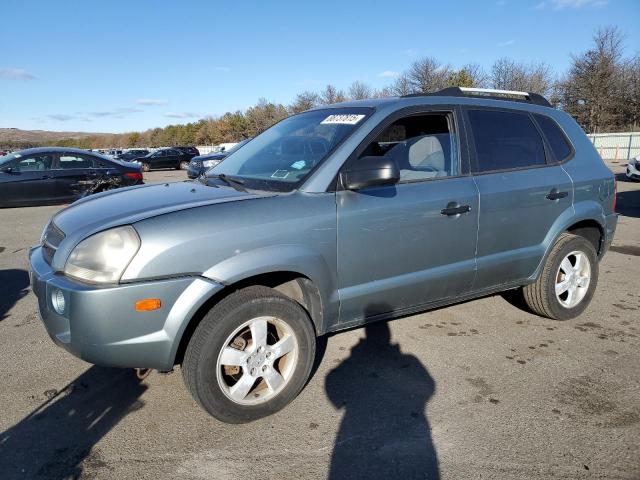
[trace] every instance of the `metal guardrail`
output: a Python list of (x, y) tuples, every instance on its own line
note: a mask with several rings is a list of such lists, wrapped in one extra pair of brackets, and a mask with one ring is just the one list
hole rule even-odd
[(599, 153), (603, 160), (616, 161), (620, 162), (625, 161), (640, 155), (640, 132), (626, 132), (624, 133), (612, 133), (590, 134), (588, 136)]

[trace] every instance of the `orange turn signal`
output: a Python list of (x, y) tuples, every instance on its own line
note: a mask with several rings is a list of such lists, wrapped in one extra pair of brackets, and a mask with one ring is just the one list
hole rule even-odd
[(140, 300), (135, 303), (135, 310), (140, 312), (143, 311), (151, 311), (155, 310), (160, 309), (161, 305), (161, 299), (148, 298), (150, 299), (144, 299)]

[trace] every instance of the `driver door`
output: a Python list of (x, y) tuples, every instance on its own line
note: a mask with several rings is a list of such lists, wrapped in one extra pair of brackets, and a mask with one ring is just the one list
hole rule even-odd
[(55, 180), (52, 173), (52, 168), (54, 160), (54, 153), (41, 153), (26, 156), (15, 160), (5, 167), (0, 174), (0, 207), (21, 206), (54, 203), (54, 192)]
[[(349, 161), (354, 161), (373, 156), (386, 156), (395, 162), (400, 171), (400, 182), (394, 185), (370, 187), (358, 191), (340, 190), (336, 193), (337, 213), (338, 276), (340, 303), (340, 323), (359, 322), (365, 318), (393, 316), (419, 309), (426, 305), (470, 292), (475, 276), (479, 195), (473, 179), (469, 176), (467, 159), (461, 155), (456, 111), (434, 112), (427, 111), (390, 120), (386, 127), (364, 142)], [(464, 213), (455, 213), (460, 206)]]

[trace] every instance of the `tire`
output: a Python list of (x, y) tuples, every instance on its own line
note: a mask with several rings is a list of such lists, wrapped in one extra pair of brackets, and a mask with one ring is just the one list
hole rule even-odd
[(143, 172), (149, 172), (151, 169), (150, 164), (148, 163), (142, 163), (141, 166)]
[[(188, 390), (201, 407), (215, 418), (228, 423), (246, 423), (275, 413), (292, 401), (306, 384), (314, 362), (316, 339), (312, 322), (304, 309), (296, 302), (270, 288), (254, 285), (231, 294), (217, 304), (207, 313), (193, 333), (186, 350), (182, 364), (183, 379)], [(256, 341), (258, 327), (264, 321), (266, 325), (266, 342)], [(285, 343), (293, 349), (280, 357), (277, 344), (286, 350)], [(233, 359), (233, 363), (225, 363), (225, 356)], [(286, 342), (278, 343), (284, 338)]]
[[(592, 243), (583, 237), (567, 233), (563, 233), (559, 238), (549, 254), (542, 271), (535, 283), (523, 287), (523, 296), (528, 307), (538, 315), (557, 320), (567, 320), (579, 316), (588, 306), (593, 296), (598, 281), (598, 262), (597, 253)], [(588, 275), (587, 268), (583, 262), (588, 262)], [(563, 293), (556, 294), (556, 289)], [(570, 263), (563, 263), (566, 259)], [(584, 281), (587, 276), (589, 281)], [(568, 275), (565, 270), (570, 272)]]
[(177, 169), (183, 170), (187, 170), (190, 162), (188, 161), (180, 161), (180, 162)]

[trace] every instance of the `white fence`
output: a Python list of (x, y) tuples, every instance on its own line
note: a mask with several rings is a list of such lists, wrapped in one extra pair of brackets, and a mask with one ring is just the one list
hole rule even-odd
[(630, 132), (626, 133), (613, 133), (589, 134), (588, 136), (598, 151), (603, 160), (620, 161), (626, 161), (640, 155), (640, 132)]

